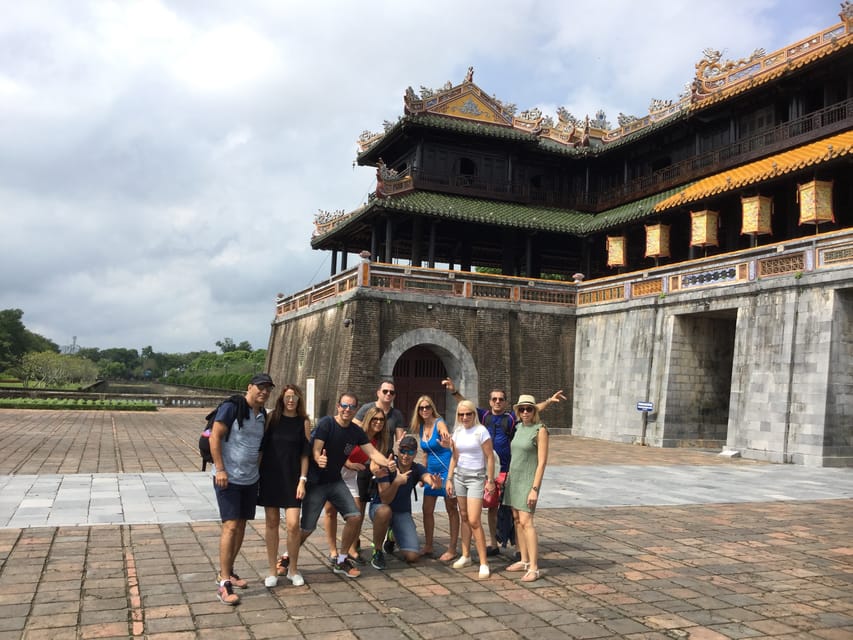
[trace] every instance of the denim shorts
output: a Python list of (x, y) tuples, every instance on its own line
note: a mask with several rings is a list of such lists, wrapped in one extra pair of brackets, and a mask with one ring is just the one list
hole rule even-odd
[(229, 520), (254, 520), (258, 494), (258, 482), (248, 485), (239, 485), (229, 482), (224, 489), (216, 486), (214, 479), (214, 487), (222, 523)]
[(331, 503), (344, 519), (361, 515), (345, 482), (343, 479), (331, 483), (315, 484), (309, 483), (306, 487), (306, 494), (302, 504), (301, 530), (307, 532), (313, 532), (316, 528), (320, 516), (327, 501)]
[(457, 497), (461, 497), (465, 498), (469, 497), (482, 499), (484, 492), (486, 480), (486, 468), (475, 470), (457, 467), (454, 473), (454, 493)]
[[(418, 538), (416, 527), (411, 512), (393, 512), (390, 527), (393, 531), (396, 543), (400, 550), (405, 551), (418, 552), (420, 548)], [(373, 522), (375, 513), (381, 505), (377, 503), (371, 503), (369, 509), (369, 515)]]

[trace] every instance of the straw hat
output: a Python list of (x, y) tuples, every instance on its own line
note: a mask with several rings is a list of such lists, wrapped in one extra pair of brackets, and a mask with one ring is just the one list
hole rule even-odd
[(519, 406), (526, 405), (532, 405), (536, 410), (536, 403), (535, 399), (533, 395), (523, 394), (519, 396), (517, 403), (514, 405), (513, 409), (515, 413), (518, 413)]

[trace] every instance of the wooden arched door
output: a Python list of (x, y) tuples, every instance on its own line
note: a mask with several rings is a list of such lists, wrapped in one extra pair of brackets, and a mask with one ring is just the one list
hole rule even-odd
[(433, 399), (441, 415), (445, 417), (445, 390), (440, 381), (448, 376), (444, 365), (438, 356), (426, 347), (416, 346), (403, 353), (395, 364), (393, 371), (393, 377), (397, 393), (394, 402), (395, 407), (401, 410), (406, 418), (407, 426), (410, 421), (415, 407), (415, 403), (419, 396), (428, 395)]

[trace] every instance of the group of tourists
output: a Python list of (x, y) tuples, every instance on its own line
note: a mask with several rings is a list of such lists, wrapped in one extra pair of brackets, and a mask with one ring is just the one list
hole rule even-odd
[[(439, 560), (459, 570), (472, 565), (471, 541), (476, 547), (480, 580), (490, 577), (489, 557), (498, 555), (498, 506), (488, 507), (489, 545), (481, 523), (484, 498), (503, 489), (503, 504), (511, 507), (518, 553), (506, 571), (523, 573), (520, 580), (531, 583), (540, 577), (537, 539), (533, 519), (548, 456), (548, 430), (539, 420), (540, 410), (565, 398), (561, 390), (537, 405), (533, 396), (522, 394), (511, 410), (504, 390), (491, 390), (488, 409), (479, 408), (461, 395), (450, 378), (441, 382), (458, 401), (452, 430), (427, 394), (419, 397), (409, 422), (393, 404), (396, 391), (393, 381), (381, 381), (376, 399), (359, 407), (355, 393), (343, 392), (337, 400), (334, 415), (321, 418), (312, 429), (302, 391), (294, 384), (284, 385), (268, 415), (265, 407), (275, 386), (268, 373), (253, 376), (242, 399), (222, 403), (216, 413), (210, 438), (214, 485), (222, 523), (219, 552), (218, 599), (233, 606), (241, 600), (234, 590), (247, 588), (248, 583), (235, 572), (234, 562), (243, 542), (247, 520), (254, 519), (257, 504), (265, 508), (265, 540), (270, 572), (264, 585), (274, 588), (283, 576), (297, 587), (306, 584), (299, 567), (299, 550), (324, 514), (332, 572), (355, 579), (368, 561), (377, 571), (386, 569), (387, 555), (397, 549), (402, 559), (412, 564), (425, 556), (434, 557), (436, 501), (442, 497), (448, 517), (449, 541)], [(412, 493), (422, 485), (424, 542), (421, 546), (412, 513)], [(360, 538), (365, 511), (373, 522), (372, 549), (368, 559), (362, 554)], [(282, 508), (287, 532), (286, 553), (279, 555)], [(339, 546), (337, 540), (337, 515), (345, 521)], [(496, 486), (499, 478), (506, 478), (502, 487)]]

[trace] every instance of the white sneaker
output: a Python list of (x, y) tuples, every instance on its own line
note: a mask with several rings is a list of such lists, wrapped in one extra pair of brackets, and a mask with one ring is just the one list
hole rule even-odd
[(300, 573), (297, 573), (292, 575), (288, 574), (287, 577), (291, 582), (295, 586), (303, 586), (305, 583), (304, 579)]
[(478, 577), (480, 579), (486, 579), (490, 577), (490, 570), (488, 565), (480, 565)]
[(462, 556), (453, 563), (453, 568), (458, 569), (464, 568), (469, 566), (472, 564), (472, 560), (470, 556)]
[(266, 576), (264, 583), (267, 588), (269, 588), (276, 587), (278, 583), (278, 579), (275, 575), (271, 575), (267, 577)]

